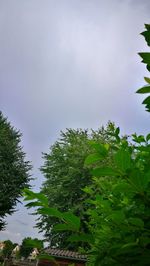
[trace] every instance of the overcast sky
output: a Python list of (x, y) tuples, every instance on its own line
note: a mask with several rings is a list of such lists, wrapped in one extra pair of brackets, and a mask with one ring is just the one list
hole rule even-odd
[[(97, 128), (102, 125), (106, 125), (109, 120), (114, 121), (116, 125), (121, 127), (122, 133), (146, 133), (150, 130), (148, 126), (149, 118), (141, 103), (142, 97), (134, 93), (140, 86), (144, 85), (143, 76), (147, 74), (145, 66), (140, 63), (140, 59), (137, 53), (147, 49), (143, 37), (138, 34), (144, 30), (144, 23), (150, 23), (150, 0), (0, 0), (0, 109), (12, 124), (23, 133), (22, 142), (23, 148), (27, 155), (27, 159), (33, 163), (33, 177), (37, 178), (34, 184), (34, 189), (38, 190), (41, 185), (43, 178), (38, 169), (43, 164), (41, 152), (47, 152), (49, 147), (59, 136), (59, 131), (68, 128)], [(16, 213), (7, 219), (8, 223), (6, 230), (0, 233), (0, 240), (7, 239), (20, 243), (25, 236), (38, 237), (37, 231), (33, 227), (35, 217), (29, 216), (25, 208), (19, 205)]]

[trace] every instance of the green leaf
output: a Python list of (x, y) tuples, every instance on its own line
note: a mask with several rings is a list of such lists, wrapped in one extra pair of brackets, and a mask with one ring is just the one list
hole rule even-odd
[(92, 244), (94, 240), (92, 235), (90, 234), (83, 234), (79, 235), (72, 235), (68, 237), (68, 241), (73, 242), (86, 242)]
[(108, 150), (107, 146), (104, 145), (106, 144), (103, 145), (95, 141), (89, 141), (89, 145), (94, 148), (99, 155), (103, 157), (103, 158), (107, 156), (108, 152)]
[(92, 188), (91, 188), (87, 186), (81, 190), (85, 191), (84, 192), (90, 195), (94, 194), (93, 193), (93, 192)]
[(146, 140), (149, 141), (150, 139), (150, 133), (146, 136)]
[(149, 106), (150, 104), (150, 96), (149, 96), (141, 103), (144, 104), (145, 104)]
[(112, 191), (115, 193), (125, 193), (129, 194), (130, 193), (134, 193), (135, 191), (133, 187), (132, 188), (131, 184), (126, 183), (128, 182), (123, 181), (121, 183), (120, 181), (117, 185), (116, 183), (112, 188)]
[(119, 211), (121, 210), (117, 211), (113, 211), (113, 213), (107, 217), (107, 219), (111, 219), (113, 222), (117, 223), (121, 223), (125, 221), (125, 217), (126, 218), (124, 213), (122, 212), (124, 211)]
[(150, 102), (150, 96), (148, 96), (142, 103), (142, 104), (146, 104), (146, 106), (149, 110)]
[(28, 207), (26, 208), (38, 207), (43, 205), (41, 204), (43, 203), (39, 202), (35, 201), (37, 202), (30, 202), (24, 206)]
[(121, 149), (115, 154), (114, 159), (114, 160), (117, 166), (120, 170), (124, 172), (131, 167), (131, 156), (129, 152), (129, 151), (122, 149)]
[(147, 68), (150, 73), (150, 65), (147, 65)]
[(144, 227), (144, 223), (143, 220), (142, 220), (139, 218), (129, 218), (128, 220), (131, 225), (135, 225), (135, 226), (143, 228)]
[(143, 135), (139, 135), (138, 138), (138, 142), (140, 143), (145, 142), (145, 139)]
[(137, 242), (133, 242), (125, 244), (120, 248), (123, 249), (127, 249), (132, 247), (137, 246)]
[(42, 193), (37, 193), (30, 190), (26, 188), (23, 190), (23, 191), (25, 199), (24, 199), (25, 201), (39, 199), (37, 200), (41, 201), (42, 204), (48, 205), (48, 198)]
[(41, 214), (51, 216), (53, 216), (57, 218), (63, 219), (63, 213), (62, 213), (58, 210), (55, 208), (54, 208), (46, 207), (48, 208), (44, 207), (40, 209), (39, 208), (38, 213)]
[(64, 212), (63, 214), (63, 218), (65, 221), (65, 222), (69, 224), (77, 230), (79, 230), (80, 226), (80, 218), (73, 214), (74, 213), (68, 212)]
[(142, 177), (142, 185), (145, 190), (150, 182), (150, 171), (146, 172), (148, 173), (144, 173), (144, 175)]
[(26, 198), (23, 200), (29, 201), (27, 200), (32, 200), (36, 199), (35, 193), (27, 188), (24, 188), (23, 192), (23, 196)]
[(41, 249), (41, 241), (40, 241), (37, 239), (27, 239), (26, 242), (26, 246), (28, 247), (35, 248), (35, 247), (39, 249)]
[(105, 143), (104, 146), (107, 151), (109, 150), (110, 146), (108, 143)]
[(144, 77), (145, 81), (150, 84), (150, 78), (146, 77)]
[(105, 176), (118, 176), (119, 175), (118, 171), (112, 168), (107, 167), (103, 167), (101, 168), (96, 168), (92, 170), (92, 174), (96, 177)]
[(117, 141), (120, 142), (120, 136), (119, 138), (120, 128), (118, 126), (115, 131), (115, 134), (114, 134), (116, 138)]
[(40, 201), (42, 201), (40, 202), (46, 205), (48, 205), (48, 198), (42, 193), (35, 193), (36, 198)]
[(139, 143), (145, 142), (145, 139), (143, 135), (141, 135), (137, 136), (136, 134), (132, 134), (133, 140), (134, 142)]
[(85, 165), (89, 165), (99, 161), (103, 159), (103, 158), (100, 154), (96, 153), (94, 154), (90, 154), (85, 160)]
[(73, 227), (69, 224), (70, 225), (63, 223), (65, 224), (57, 224), (53, 226), (53, 230), (56, 231), (74, 231), (74, 227)]
[(141, 93), (142, 94), (146, 93), (150, 93), (150, 86), (148, 85), (145, 86), (136, 91), (136, 93)]
[(150, 172), (148, 172), (143, 174), (138, 170), (140, 169), (133, 169), (132, 172), (131, 172), (128, 180), (132, 182), (130, 183), (133, 184), (138, 193), (139, 192), (143, 192), (145, 190), (147, 186), (150, 181)]
[(150, 104), (147, 104), (145, 107), (147, 112), (150, 112)]
[(146, 29), (146, 30), (150, 31), (150, 24), (144, 24)]
[(142, 52), (140, 53), (139, 54), (142, 59), (143, 59), (142, 62), (147, 64), (150, 65), (150, 53), (148, 52)]
[(115, 131), (115, 134), (118, 135), (119, 135), (120, 131), (120, 128), (118, 126)]
[(142, 32), (141, 35), (143, 35), (146, 41), (148, 46), (150, 46), (150, 31), (148, 28), (147, 31)]

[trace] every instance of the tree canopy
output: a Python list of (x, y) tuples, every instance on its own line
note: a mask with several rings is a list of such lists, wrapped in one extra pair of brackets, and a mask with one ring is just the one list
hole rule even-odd
[[(145, 136), (142, 135), (132, 134), (129, 139), (120, 137), (119, 127), (110, 135), (114, 136), (113, 142), (102, 144), (97, 141), (92, 141), (91, 145), (95, 151), (91, 152), (85, 162), (92, 165), (92, 182), (86, 186), (83, 190), (87, 196), (83, 197), (82, 205), (86, 207), (85, 212), (88, 218), (84, 222), (88, 228), (88, 233), (82, 231), (82, 225), (80, 217), (70, 212), (60, 212), (58, 208), (49, 208), (47, 198), (43, 195), (27, 190), (25, 199), (31, 201), (28, 206), (39, 206), (36, 213), (44, 213), (51, 217), (56, 217), (62, 222), (55, 226), (55, 230), (59, 231), (68, 231), (73, 233), (69, 236), (68, 241), (73, 242), (85, 242), (89, 244), (88, 253), (88, 261), (87, 265), (91, 266), (108, 265), (112, 266), (131, 265), (148, 266), (150, 261), (150, 255), (149, 251), (150, 245), (150, 212), (149, 208), (150, 204), (150, 133)], [(146, 85), (137, 91), (140, 94), (150, 93), (150, 78), (145, 77)], [(142, 58), (142, 62), (146, 64), (148, 71), (150, 71), (150, 53), (139, 53)], [(142, 33), (150, 47), (150, 25), (145, 25), (146, 31)], [(143, 102), (146, 106), (146, 110), (150, 113), (150, 95)], [(103, 164), (101, 163), (103, 159), (109, 163)]]
[[(88, 185), (92, 182), (92, 176), (88, 162), (89, 158), (86, 157), (93, 151), (93, 147), (89, 145), (89, 141), (93, 141), (95, 140), (99, 143), (109, 142), (113, 142), (113, 135), (117, 129), (115, 127), (113, 123), (109, 122), (106, 128), (103, 127), (96, 131), (92, 130), (91, 131), (79, 129), (75, 130), (71, 129), (67, 129), (66, 132), (61, 132), (60, 138), (54, 144), (50, 149), (49, 153), (44, 155), (44, 164), (41, 170), (44, 175), (45, 179), (42, 187), (41, 192), (48, 197), (49, 206), (58, 208), (62, 211), (71, 211), (80, 216), (81, 220), (85, 220), (85, 207), (83, 207), (83, 201), (86, 196), (83, 192), (83, 188)], [(50, 242), (52, 246), (59, 245), (59, 247), (66, 247), (66, 240), (69, 234), (68, 232), (61, 233), (55, 232), (51, 229), (58, 223), (57, 219), (53, 217), (48, 217), (42, 213), (40, 219), (37, 225), (41, 231), (44, 231), (46, 239)], [(110, 160), (111, 155), (107, 161), (103, 158), (100, 165), (107, 165)], [(75, 244), (69, 244), (69, 248), (73, 247), (75, 250)], [(86, 231), (86, 227), (84, 223), (83, 231)], [(87, 159), (85, 165), (85, 157)]]
[(33, 248), (37, 248), (39, 252), (44, 246), (43, 245), (43, 241), (36, 238), (32, 239), (31, 237), (27, 237), (22, 240), (22, 244), (21, 244), (19, 253), (20, 257), (22, 257), (27, 258), (33, 250)]
[(10, 258), (10, 257), (15, 246), (15, 245), (12, 241), (8, 240), (6, 240), (2, 243), (4, 243), (4, 247), (1, 252), (0, 257), (1, 255), (1, 258), (5, 259), (6, 258)]
[(3, 115), (0, 111), (0, 230), (4, 229), (5, 223), (5, 217), (7, 214), (11, 214), (15, 211), (15, 207), (21, 195), (24, 188), (29, 186), (30, 176), (29, 172), (31, 168), (29, 162), (25, 160), (25, 154), (22, 150), (20, 144), (21, 140), (21, 136), (20, 132), (13, 128), (11, 125)]

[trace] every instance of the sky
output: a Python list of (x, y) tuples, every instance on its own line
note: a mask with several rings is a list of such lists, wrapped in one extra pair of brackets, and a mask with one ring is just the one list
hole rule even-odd
[[(33, 166), (32, 175), (36, 180), (32, 183), (34, 191), (38, 191), (44, 179), (39, 169), (43, 163), (42, 152), (48, 152), (50, 146), (58, 139), (60, 131), (69, 128), (96, 128), (107, 124), (108, 120), (114, 121), (121, 129), (122, 133), (131, 134), (135, 132), (142, 134), (148, 133), (148, 115), (141, 104), (143, 98), (134, 92), (144, 84), (143, 76), (148, 74), (137, 53), (148, 50), (143, 37), (139, 34), (144, 30), (144, 23), (150, 23), (149, 19), (150, 1), (146, 0), (47, 0), (0, 0), (0, 109), (14, 127), (18, 129), (23, 133), (22, 144), (27, 160), (30, 160)], [(14, 242), (20, 243), (25, 236), (42, 237), (34, 227), (36, 218), (29, 214), (23, 204), (18, 204), (16, 213), (7, 217), (7, 226), (5, 231), (0, 232), (0, 240), (10, 239)]]

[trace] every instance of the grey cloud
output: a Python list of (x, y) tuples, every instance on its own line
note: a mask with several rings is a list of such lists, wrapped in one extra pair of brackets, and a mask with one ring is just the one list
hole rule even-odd
[(15, 221), (20, 224), (25, 226), (29, 225), (28, 224), (20, 220), (16, 219)]

